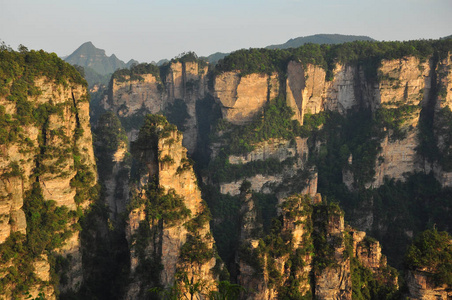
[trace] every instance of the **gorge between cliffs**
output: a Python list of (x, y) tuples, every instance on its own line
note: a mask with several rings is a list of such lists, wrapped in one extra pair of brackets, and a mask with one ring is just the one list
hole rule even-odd
[(0, 296), (5, 299), (405, 299), (452, 299), (452, 109), (452, 39), (425, 41), (393, 42), (354, 42), (335, 45), (308, 45), (286, 50), (253, 49), (234, 51), (213, 66), (190, 51), (160, 66), (145, 63), (114, 71), (108, 85), (86, 83), (79, 70), (45, 51), (14, 51), (3, 46), (0, 56)]

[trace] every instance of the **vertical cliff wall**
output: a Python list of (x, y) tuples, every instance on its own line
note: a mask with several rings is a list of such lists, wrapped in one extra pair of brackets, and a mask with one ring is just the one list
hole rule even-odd
[(277, 74), (265, 75), (267, 74), (251, 74), (243, 76), (238, 72), (226, 72), (215, 77), (214, 88), (214, 95), (221, 106), (223, 117), (226, 120), (234, 124), (243, 124), (252, 120), (263, 108), (266, 103), (276, 97), (279, 92), (279, 83)]
[(135, 190), (131, 204), (133, 208), (130, 212), (127, 230), (127, 237), (131, 250), (131, 274), (133, 281), (129, 288), (127, 298), (134, 299), (141, 297), (147, 293), (149, 288), (159, 286), (188, 295), (190, 291), (190, 284), (198, 286), (199, 290), (194, 291), (196, 295), (206, 294), (210, 291), (216, 289), (215, 281), (217, 277), (212, 270), (217, 263), (215, 256), (214, 244), (209, 225), (209, 212), (202, 200), (191, 163), (186, 154), (187, 150), (182, 145), (182, 135), (161, 116), (153, 116), (146, 119), (145, 123), (132, 147), (134, 156), (138, 159), (142, 167), (142, 172)]
[[(89, 118), (89, 99), (86, 88), (86, 83), (75, 69), (62, 61), (54, 54), (32, 51), (14, 52), (8, 49), (2, 49), (0, 53), (2, 83), (0, 97), (1, 130), (0, 163), (0, 206), (2, 210), (1, 237), (2, 294), (7, 298), (25, 297), (29, 295), (36, 297), (42, 292), (47, 299), (55, 298), (59, 291), (77, 291), (83, 281), (79, 217), (88, 206), (95, 196), (95, 188), (97, 177)], [(58, 262), (66, 264), (67, 268), (63, 270), (57, 266)]]
[[(265, 100), (272, 100), (281, 92), (285, 98), (286, 103), (294, 112), (293, 118), (303, 124), (305, 114), (316, 114), (324, 111), (337, 112), (345, 116), (351, 111), (367, 109), (381, 122), (378, 126), (385, 131), (380, 139), (380, 159), (375, 162), (375, 178), (368, 182), (368, 186), (378, 187), (382, 185), (384, 177), (404, 180), (403, 174), (423, 171), (425, 168), (423, 160), (416, 151), (420, 143), (418, 139), (419, 131), (418, 127), (421, 111), (430, 105), (436, 105), (437, 112), (448, 106), (450, 96), (449, 85), (450, 77), (449, 55), (437, 62), (433, 57), (421, 58), (413, 56), (405, 56), (399, 59), (383, 60), (375, 67), (374, 73), (368, 71), (360, 64), (336, 64), (328, 77), (323, 67), (294, 60), (288, 62), (284, 75), (286, 79), (283, 87), (276, 76), (256, 73), (241, 76), (239, 71), (221, 73), (215, 77), (214, 94), (222, 109), (224, 119), (233, 124), (247, 124), (264, 109)], [(446, 187), (448, 184), (448, 173), (443, 171), (439, 165), (434, 168), (437, 179)], [(438, 134), (440, 148), (444, 149), (445, 134)], [(354, 178), (347, 176), (347, 185), (351, 186)], [(396, 118), (390, 123), (386, 122), (391, 118)], [(436, 90), (432, 93), (431, 88), (432, 84)], [(436, 119), (442, 119), (439, 115)]]

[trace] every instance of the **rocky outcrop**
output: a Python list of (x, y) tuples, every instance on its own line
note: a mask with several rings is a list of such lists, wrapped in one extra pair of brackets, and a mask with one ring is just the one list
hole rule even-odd
[(419, 270), (414, 271), (410, 270), (407, 274), (406, 278), (407, 284), (409, 291), (409, 295), (408, 299), (439, 300), (446, 300), (451, 299), (452, 295), (451, 289), (445, 284), (439, 286), (435, 284), (431, 273), (426, 270), (425, 271)]
[(228, 158), (230, 164), (245, 164), (254, 161), (260, 160), (262, 161), (270, 158), (274, 158), (281, 162), (290, 157), (293, 157), (298, 154), (306, 160), (308, 155), (308, 148), (306, 144), (307, 140), (297, 137), (295, 141), (295, 144), (291, 141), (280, 139), (271, 139), (255, 145), (253, 150), (245, 155), (230, 155)]
[[(131, 249), (131, 274), (133, 282), (128, 289), (127, 299), (135, 299), (144, 295), (151, 286), (161, 285), (168, 288), (177, 289), (183, 294), (189, 294), (189, 283), (202, 286), (203, 291), (199, 290), (195, 294), (207, 293), (215, 288), (216, 275), (212, 272), (217, 262), (214, 256), (213, 240), (209, 225), (208, 209), (203, 202), (190, 161), (187, 157), (187, 151), (182, 145), (182, 135), (164, 119), (154, 120), (148, 119), (137, 140), (133, 145), (133, 153), (146, 168), (140, 180), (141, 184), (135, 188), (135, 198), (131, 204), (137, 207), (130, 212), (126, 233)], [(158, 272), (148, 269), (140, 269), (140, 264), (145, 264), (145, 260), (151, 260), (161, 267)], [(155, 272), (152, 280), (144, 280), (146, 272)], [(145, 235), (144, 231), (151, 233), (150, 237)], [(146, 136), (145, 130), (153, 131)], [(143, 238), (149, 240), (143, 244)]]
[(303, 119), (305, 114), (315, 114), (325, 110), (332, 110), (345, 114), (349, 109), (356, 108), (360, 103), (357, 98), (356, 80), (361, 80), (361, 75), (359, 71), (356, 67), (345, 65), (337, 65), (334, 71), (334, 76), (332, 81), (326, 81), (326, 72), (322, 67), (309, 64), (304, 67), (300, 62), (290, 61), (287, 68), (287, 80), (286, 84), (287, 88), (286, 100), (288, 105), (294, 110), (296, 119), (303, 125)]
[(383, 60), (378, 70), (379, 81), (380, 101), (381, 104), (388, 103), (398, 103), (418, 105), (426, 100), (430, 86), (430, 71), (431, 67), (428, 60), (421, 60), (415, 57), (403, 57), (405, 58), (394, 60)]
[[(89, 118), (89, 104), (86, 86), (62, 75), (56, 80), (43, 76), (35, 77), (33, 81), (27, 83), (29, 88), (37, 92), (19, 96), (16, 91), (13, 97), (21, 97), (21, 102), (10, 101), (9, 96), (0, 98), (0, 106), (8, 116), (9, 121), (17, 126), (16, 130), (22, 127), (21, 133), (0, 146), (0, 208), (3, 221), (0, 225), (0, 243), (9, 244), (9, 238), (17, 239), (17, 233), (39, 235), (58, 235), (67, 230), (60, 243), (53, 241), (57, 245), (51, 250), (66, 259), (70, 258), (68, 271), (64, 276), (67, 280), (61, 282), (59, 289), (63, 291), (77, 291), (83, 279), (82, 270), (81, 242), (79, 232), (75, 228), (79, 227), (77, 210), (83, 211), (93, 200), (88, 191), (96, 184), (97, 176)], [(41, 258), (31, 260), (34, 276), (39, 279), (28, 287), (30, 296), (35, 297), (42, 292), (48, 300), (55, 298), (54, 286), (49, 284), (50, 272), (49, 259), (43, 253), (38, 242), (45, 243), (47, 237), (42, 237), (31, 250)], [(37, 223), (43, 215), (48, 214), (48, 218), (58, 218), (54, 215), (54, 210), (59, 210), (60, 216), (66, 216), (61, 222), (66, 225), (54, 232), (45, 232), (51, 225)], [(8, 290), (5, 295), (11, 292), (14, 296), (16, 286), (12, 283), (4, 285)], [(41, 200), (48, 211), (32, 211), (29, 209), (38, 209)], [(20, 262), (13, 258), (9, 263), (20, 269)], [(28, 115), (23, 109), (23, 105), (27, 105), (34, 114)], [(22, 274), (25, 287), (30, 274)], [(18, 257), (30, 254), (17, 254)]]
[(110, 220), (115, 221), (119, 221), (121, 215), (126, 212), (126, 207), (129, 201), (129, 184), (131, 157), (126, 133), (120, 122), (118, 117), (112, 111), (99, 116), (94, 131), (96, 138), (94, 143), (95, 147), (95, 153), (98, 160), (98, 164), (100, 181), (104, 186), (105, 202), (110, 210)]
[(239, 72), (226, 72), (215, 77), (214, 90), (214, 95), (221, 106), (223, 118), (229, 122), (240, 125), (250, 121), (260, 112), (265, 104), (276, 97), (279, 92), (279, 85), (277, 73), (269, 75), (253, 73), (249, 75), (241, 76)]
[(314, 234), (322, 236), (324, 238), (318, 238), (316, 247), (329, 249), (328, 250), (319, 252), (320, 256), (318, 259), (314, 273), (315, 279), (315, 294), (317, 299), (351, 299), (352, 291), (350, 264), (350, 258), (346, 252), (345, 230), (343, 213), (334, 207), (324, 207), (320, 206), (314, 210), (313, 220), (314, 224)]
[(117, 79), (113, 78), (110, 84), (110, 95), (107, 101), (103, 101), (102, 105), (105, 110), (111, 110), (117, 113), (119, 117), (128, 117), (137, 114), (143, 109), (150, 113), (156, 113), (160, 111), (164, 108), (164, 92), (162, 82), (152, 74), (140, 74), (138, 79), (131, 79), (131, 77), (127, 75)]
[[(399, 60), (383, 60), (378, 70), (378, 86), (374, 93), (375, 97), (372, 106), (374, 110), (390, 111), (392, 118), (400, 118), (393, 121), (399, 123), (397, 131), (384, 127), (380, 146), (381, 150), (375, 163), (375, 176), (372, 182), (368, 182), (365, 186), (377, 188), (383, 184), (385, 178), (404, 181), (406, 175), (424, 170), (423, 162), (415, 149), (419, 146), (418, 136), (419, 132), (418, 126), (422, 107), (428, 105), (431, 82), (431, 63), (427, 60), (422, 61), (414, 57), (407, 57)], [(343, 179), (349, 189), (353, 189), (354, 174), (348, 170), (344, 170)], [(406, 108), (411, 107), (397, 117), (392, 111)], [(349, 165), (354, 164), (350, 160)]]
[(128, 146), (125, 142), (121, 142), (119, 146), (113, 155), (112, 160), (114, 164), (111, 176), (105, 180), (106, 194), (106, 202), (110, 209), (111, 214), (110, 218), (114, 220), (119, 215), (125, 212), (126, 208), (129, 198), (129, 194), (128, 179), (130, 170), (128, 158), (131, 155), (128, 151)]
[(385, 137), (381, 144), (381, 151), (375, 165), (375, 176), (372, 185), (373, 188), (377, 188), (383, 184), (385, 178), (394, 179), (405, 181), (405, 176), (411, 173), (421, 171), (421, 167), (419, 161), (416, 151), (416, 147), (418, 146), (417, 135), (417, 130), (409, 130), (405, 139), (397, 140), (391, 140), (389, 136)]
[[(237, 257), (239, 272), (238, 281), (248, 292), (242, 299), (274, 299), (286, 296), (290, 298), (294, 295), (304, 296), (310, 294), (309, 274), (311, 270), (311, 254), (309, 249), (310, 237), (310, 209), (307, 198), (299, 196), (289, 197), (281, 206), (280, 227), (274, 232), (275, 236), (271, 235), (262, 240), (258, 240), (260, 230), (247, 222), (256, 221), (253, 201), (249, 196), (245, 196), (245, 200), (242, 204), (241, 247)], [(283, 249), (277, 247), (280, 242), (286, 245)], [(277, 235), (279, 235), (279, 243)]]
[[(254, 145), (254, 150), (244, 155), (229, 155), (228, 160), (231, 165), (237, 165), (247, 169), (253, 162), (272, 160), (278, 161), (282, 165), (286, 165), (280, 173), (262, 174), (257, 173), (253, 176), (249, 176), (235, 180), (231, 182), (220, 182), (220, 192), (223, 194), (228, 194), (235, 196), (241, 194), (239, 189), (244, 179), (250, 182), (252, 191), (268, 194), (280, 189), (282, 183), (288, 184), (295, 183), (296, 187), (288, 189), (283, 189), (280, 199), (291, 193), (299, 193), (303, 192), (315, 195), (317, 191), (317, 176), (313, 170), (309, 169), (306, 164), (309, 156), (309, 150), (306, 138), (296, 137), (294, 141), (289, 141), (281, 139), (272, 139)], [(311, 175), (307, 177), (300, 175), (302, 170)]]
[(190, 153), (194, 153), (197, 143), (197, 127), (196, 102), (207, 95), (207, 86), (208, 82), (207, 75), (208, 66), (196, 60), (192, 61), (174, 60), (160, 70), (157, 66), (152, 66), (153, 71), (136, 70), (132, 68), (132, 74), (126, 75), (121, 75), (120, 71), (113, 75), (109, 89), (108, 98), (102, 100), (100, 106), (105, 110), (114, 112), (122, 119), (124, 124), (127, 124), (126, 128), (130, 142), (135, 140), (137, 131), (142, 124), (137, 120), (142, 119), (147, 114), (155, 114), (161, 112), (166, 114), (171, 113), (168, 109), (174, 104), (176, 100), (182, 100), (186, 108), (186, 113), (188, 116), (183, 125), (184, 128), (178, 128), (184, 132), (184, 139), (183, 143)]
[(386, 258), (382, 256), (379, 242), (366, 237), (365, 232), (360, 232), (345, 226), (343, 213), (337, 205), (328, 205), (322, 202), (319, 195), (314, 199), (308, 196), (297, 195), (288, 197), (281, 202), (278, 219), (267, 236), (262, 237), (262, 228), (256, 225), (257, 217), (254, 201), (250, 193), (246, 193), (242, 185), (241, 232), (241, 245), (237, 258), (237, 262), (239, 270), (238, 282), (249, 291), (242, 299), (275, 299), (299, 297), (303, 296), (318, 299), (352, 299), (352, 272), (359, 271), (356, 267), (352, 268), (352, 263), (359, 264), (360, 268), (370, 270), (374, 275), (375, 284), (389, 290), (397, 290), (397, 277), (386, 264)]

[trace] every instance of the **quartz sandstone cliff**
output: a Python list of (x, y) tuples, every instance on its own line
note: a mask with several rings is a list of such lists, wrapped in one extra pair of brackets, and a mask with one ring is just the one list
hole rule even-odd
[[(197, 142), (197, 134), (196, 101), (203, 99), (207, 94), (207, 66), (201, 64), (196, 61), (172, 61), (166, 67), (166, 73), (158, 75), (154, 74), (136, 74), (133, 78), (129, 75), (117, 77), (113, 76), (109, 88), (108, 96), (102, 100), (100, 105), (106, 110), (115, 112), (121, 118), (129, 118), (133, 117), (138, 119), (146, 114), (152, 114), (163, 112), (172, 104), (177, 100), (183, 100), (187, 109), (188, 117), (184, 126), (184, 139), (183, 143), (190, 153), (194, 153)], [(131, 126), (131, 128), (127, 128), (130, 141), (134, 141), (139, 128), (136, 126)], [(164, 78), (160, 77), (163, 74)]]
[(269, 235), (262, 237), (262, 229), (258, 224), (254, 201), (251, 194), (245, 192), (242, 185), (241, 234), (241, 247), (236, 259), (239, 269), (238, 282), (249, 291), (242, 299), (282, 299), (286, 297), (312, 297), (316, 299), (352, 299), (351, 260), (356, 260), (361, 267), (369, 270), (377, 280), (378, 284), (394, 290), (398, 289), (397, 277), (387, 266), (385, 258), (381, 253), (381, 248), (378, 241), (368, 239), (365, 232), (361, 232), (345, 226), (343, 214), (338, 207), (324, 204), (318, 195), (314, 200), (308, 196), (295, 195), (284, 199), (280, 206), (279, 223), (275, 223)]
[[(92, 145), (92, 139), (89, 121), (89, 105), (87, 91), (85, 86), (71, 82), (65, 85), (56, 83), (45, 77), (37, 77), (32, 84), (39, 92), (37, 96), (28, 96), (26, 100), (35, 111), (45, 107), (49, 111), (43, 126), (38, 126), (33, 123), (25, 125), (18, 140), (0, 146), (0, 207), (2, 219), (0, 226), (0, 243), (5, 242), (12, 233), (17, 232), (26, 234), (28, 221), (22, 208), (27, 195), (33, 188), (33, 183), (38, 181), (44, 201), (54, 201), (57, 207), (65, 207), (70, 211), (82, 210), (88, 206), (91, 200), (89, 195), (81, 192), (73, 183), (82, 165), (85, 173), (91, 173), (91, 181), (87, 183), (83, 190), (87, 190), (96, 184), (96, 168)], [(64, 241), (62, 246), (53, 251), (65, 257), (70, 257), (69, 270), (64, 276), (68, 279), (59, 286), (61, 291), (77, 290), (83, 281), (82, 268), (81, 245), (79, 231), (75, 230), (69, 238)], [(37, 283), (30, 287), (29, 294), (36, 298), (41, 291), (47, 299), (55, 299), (55, 292), (52, 285), (48, 285), (50, 274), (50, 267), (47, 255), (43, 254), (33, 262), (34, 273), (38, 279)], [(5, 108), (6, 113), (16, 118), (18, 111), (16, 104), (5, 97), (0, 97), (0, 106)], [(6, 286), (5, 298), (9, 299), (15, 287), (13, 284)], [(67, 228), (78, 222), (78, 218), (74, 218), (67, 223)], [(6, 266), (2, 266), (2, 278), (7, 275)]]
[[(163, 207), (158, 213), (162, 218), (150, 214), (148, 204), (141, 204), (130, 211), (126, 233), (131, 249), (131, 274), (133, 282), (129, 287), (127, 294), (127, 299), (136, 299), (146, 293), (147, 289), (153, 286), (162, 286), (166, 288), (180, 288), (182, 293), (188, 295), (189, 287), (185, 285), (184, 280), (201, 286), (204, 294), (216, 288), (215, 281), (218, 276), (214, 274), (213, 269), (217, 263), (214, 253), (214, 243), (208, 221), (208, 209), (202, 201), (195, 175), (186, 154), (187, 150), (182, 145), (182, 135), (167, 123), (163, 125), (154, 124), (159, 137), (148, 142), (155, 145), (148, 147), (135, 146), (141, 149), (136, 152), (145, 169), (139, 185), (135, 188), (135, 199), (146, 199), (150, 187), (146, 183), (155, 182), (164, 193), (158, 197), (163, 197), (170, 194), (181, 199), (183, 203), (178, 207)], [(157, 278), (150, 282), (146, 282), (142, 279), (144, 275), (139, 273), (140, 264), (144, 263), (143, 259), (155, 259), (161, 267), (159, 271), (148, 269), (140, 271), (157, 273)], [(141, 237), (139, 231), (145, 226), (153, 234), (139, 251), (139, 247)], [(179, 210), (186, 212), (173, 220), (168, 219), (172, 212)], [(144, 142), (139, 137), (136, 143)]]
[(243, 76), (238, 72), (226, 72), (215, 77), (214, 88), (214, 95), (221, 107), (223, 118), (228, 121), (234, 124), (243, 124), (252, 120), (262, 109), (267, 102), (275, 98), (279, 92), (279, 86), (277, 74), (268, 75), (255, 73)]
[(431, 277), (432, 273), (425, 269), (423, 270), (411, 270), (407, 272), (406, 278), (407, 284), (409, 291), (409, 295), (408, 299), (439, 300), (449, 300), (452, 296), (452, 292), (449, 285), (445, 284), (438, 286)]

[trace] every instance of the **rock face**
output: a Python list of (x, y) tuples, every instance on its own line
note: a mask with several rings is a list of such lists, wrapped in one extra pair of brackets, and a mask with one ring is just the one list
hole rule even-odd
[(164, 99), (163, 101), (164, 92), (162, 89), (162, 82), (152, 74), (141, 74), (139, 79), (133, 79), (129, 76), (125, 76), (117, 79), (113, 78), (110, 85), (110, 95), (107, 101), (103, 103), (104, 109), (116, 111), (119, 117), (128, 117), (138, 113), (141, 109), (145, 109), (150, 113), (156, 113), (162, 110), (164, 106)]
[[(242, 205), (242, 211), (241, 249), (238, 254), (237, 259), (239, 270), (238, 282), (249, 291), (242, 299), (276, 299), (284, 296), (289, 297), (295, 295), (304, 296), (310, 294), (309, 275), (311, 268), (311, 257), (309, 248), (310, 238), (310, 211), (305, 198), (295, 196), (287, 199), (282, 206), (281, 219), (281, 226), (279, 234), (283, 241), (288, 246), (283, 249), (278, 249), (276, 236), (269, 236), (259, 242), (259, 228), (253, 228), (252, 222), (256, 221), (253, 201), (248, 195)], [(292, 267), (288, 267), (294, 260), (298, 260)]]
[(121, 215), (126, 212), (126, 207), (129, 201), (129, 185), (131, 158), (128, 142), (127, 135), (118, 118), (114, 113), (110, 112), (103, 115), (98, 119), (94, 132), (96, 137), (95, 143), (95, 153), (98, 160), (99, 177), (101, 182), (104, 186), (105, 201), (109, 208), (110, 212), (110, 220), (115, 221), (119, 220)]
[(259, 160), (263, 161), (267, 159), (274, 158), (281, 162), (290, 157), (294, 157), (297, 153), (301, 156), (308, 156), (308, 150), (306, 144), (306, 139), (297, 138), (294, 146), (292, 142), (286, 140), (280, 139), (272, 139), (263, 142), (257, 145), (255, 145), (255, 149), (245, 155), (230, 155), (228, 158), (230, 164), (245, 164), (250, 162)]
[(340, 211), (332, 207), (320, 207), (314, 209), (313, 219), (314, 227), (314, 234), (326, 236), (326, 245), (321, 239), (317, 243), (317, 247), (326, 248), (328, 249), (322, 258), (327, 261), (322, 264), (318, 264), (314, 272), (315, 276), (315, 294), (318, 299), (351, 299), (352, 292), (350, 262), (350, 258), (346, 253), (344, 221), (343, 216)]
[(407, 284), (409, 291), (409, 299), (414, 299), (435, 300), (439, 299), (443, 300), (447, 300), (452, 297), (452, 293), (447, 285), (438, 286), (434, 283), (430, 273), (426, 271), (415, 271), (409, 270), (406, 278)]
[[(59, 74), (55, 79), (40, 75), (28, 82), (27, 88), (37, 92), (21, 94), (13, 86), (20, 84), (21, 76), (25, 77), (29, 75), (25, 72), (14, 79), (10, 89), (0, 96), (0, 104), (1, 118), (7, 118), (12, 126), (9, 130), (17, 130), (21, 133), (14, 137), (10, 135), (8, 140), (0, 146), (0, 206), (2, 222), (0, 226), (0, 242), (7, 248), (12, 238), (18, 245), (22, 243), (21, 236), (30, 235), (37, 236), (42, 235), (39, 241), (43, 243), (46, 239), (43, 235), (58, 236), (62, 241), (54, 247), (52, 252), (61, 255), (63, 259), (67, 259), (69, 270), (63, 275), (67, 280), (61, 282), (59, 289), (63, 291), (77, 291), (83, 279), (82, 270), (81, 243), (79, 231), (74, 228), (79, 227), (77, 210), (83, 211), (93, 199), (88, 192), (97, 182), (97, 173), (92, 144), (92, 138), (89, 120), (89, 103), (86, 87), (81, 81)], [(30, 258), (35, 275), (38, 279), (24, 291), (35, 297), (42, 291), (47, 299), (55, 299), (55, 286), (49, 285), (50, 269), (49, 260), (37, 239), (32, 250), (23, 245), (25, 253), (15, 254), (27, 262), (29, 252), (33, 251), (39, 258)], [(3, 292), (7, 299), (26, 296), (17, 296), (15, 283), (7, 281), (3, 268), (8, 264), (21, 269), (20, 261), (13, 258), (7, 262), (2, 261), (2, 280), (6, 281)], [(51, 231), (46, 223), (38, 223), (40, 216), (47, 214), (47, 218), (53, 218), (56, 210), (64, 217), (60, 222), (65, 225), (55, 231)], [(23, 272), (21, 279), (27, 287), (30, 274)], [(46, 205), (43, 211), (34, 211), (39, 203)], [(25, 104), (34, 114), (26, 115)], [(25, 67), (32, 71), (36, 66), (30, 65)], [(21, 101), (11, 101), (15, 97)], [(68, 232), (63, 237), (62, 232)]]
[[(269, 174), (257, 174), (245, 178), (241, 178), (231, 182), (220, 182), (220, 190), (222, 194), (238, 195), (240, 186), (245, 179), (250, 182), (252, 191), (259, 192), (267, 194), (275, 192), (282, 183), (289, 184), (297, 182), (293, 188), (283, 190), (279, 197), (284, 197), (291, 193), (300, 193), (308, 190), (312, 191), (312, 197), (317, 192), (316, 185), (317, 179), (314, 171), (309, 169), (306, 164), (309, 156), (309, 150), (306, 138), (296, 137), (294, 141), (289, 141), (281, 139), (271, 139), (255, 145), (254, 150), (244, 155), (230, 155), (228, 158), (229, 164), (240, 166), (243, 168), (252, 168), (252, 163), (261, 162), (271, 160), (276, 161), (285, 166), (279, 173)], [(297, 172), (297, 168), (307, 172), (309, 176), (302, 176)]]
[(375, 165), (376, 174), (372, 186), (373, 188), (377, 188), (383, 184), (385, 178), (397, 179), (403, 181), (405, 180), (405, 174), (416, 172), (421, 170), (416, 152), (417, 143), (416, 130), (412, 130), (408, 132), (406, 139), (392, 141), (387, 135), (381, 144), (381, 151)]
[[(207, 94), (207, 66), (196, 60), (192, 61), (185, 61), (178, 60), (170, 62), (162, 72), (157, 66), (150, 67), (153, 71), (136, 70), (132, 67), (131, 74), (113, 76), (110, 84), (108, 97), (102, 101), (100, 105), (104, 110), (112, 111), (125, 121), (128, 125), (126, 128), (130, 141), (133, 141), (138, 130), (141, 125), (139, 121), (132, 121), (142, 119), (145, 114), (153, 114), (161, 112), (167, 114), (172, 112), (168, 111), (177, 100), (182, 100), (185, 106), (187, 117), (185, 121), (182, 125), (185, 128), (178, 128), (184, 132), (184, 139), (183, 143), (190, 153), (194, 153), (197, 142), (197, 128), (196, 101), (203, 99)], [(178, 120), (182, 122), (185, 120)]]
[(252, 74), (243, 76), (236, 72), (226, 72), (215, 77), (215, 82), (214, 91), (215, 97), (221, 106), (223, 117), (226, 120), (234, 124), (243, 124), (250, 121), (256, 114), (260, 112), (266, 103), (277, 96), (279, 91), (279, 84), (277, 75)]
[[(425, 167), (416, 154), (415, 149), (418, 145), (417, 136), (421, 107), (428, 106), (433, 73), (441, 74), (435, 83), (441, 89), (437, 109), (448, 106), (450, 96), (449, 85), (451, 80), (450, 63), (450, 57), (448, 56), (437, 64), (414, 57), (407, 57), (395, 60), (383, 60), (377, 71), (378, 78), (369, 78), (361, 68), (356, 66), (337, 64), (330, 81), (326, 80), (326, 71), (319, 66), (310, 64), (304, 65), (297, 61), (290, 61), (287, 66), (285, 94), (287, 105), (291, 107), (295, 113), (294, 118), (303, 124), (304, 115), (308, 113), (313, 114), (326, 110), (338, 112), (344, 114), (351, 110), (361, 108), (370, 108), (373, 112), (381, 107), (385, 109), (393, 109), (407, 105), (415, 106), (419, 108), (407, 116), (408, 120), (402, 125), (406, 134), (405, 138), (395, 140), (386, 138), (382, 141), (380, 159), (375, 165), (376, 177), (370, 185), (376, 188), (382, 184), (385, 177), (404, 180), (403, 174), (422, 171)], [(254, 74), (241, 77), (239, 72), (225, 72), (215, 77), (214, 93), (222, 108), (224, 118), (234, 124), (243, 124), (247, 122), (261, 110), (265, 101), (276, 96), (275, 92), (281, 90), (279, 81), (274, 80), (274, 75)], [(436, 166), (435, 173), (439, 181), (446, 185), (450, 176)], [(392, 131), (387, 131), (387, 136), (391, 137)], [(439, 136), (440, 144), (443, 139)]]
[(317, 299), (352, 299), (352, 274), (351, 261), (374, 274), (375, 279), (377, 284), (393, 290), (398, 289), (397, 276), (388, 269), (385, 258), (381, 253), (381, 248), (378, 241), (365, 238), (366, 234), (344, 226), (344, 219), (343, 214), (337, 206), (324, 204), (318, 198), (314, 204), (310, 197), (298, 195), (285, 198), (280, 206), (279, 227), (273, 227), (272, 233), (258, 240), (262, 233), (262, 228), (256, 225), (256, 216), (255, 205), (251, 195), (244, 193), (242, 188), (241, 247), (237, 259), (239, 270), (238, 282), (249, 291), (242, 299), (273, 299), (301, 297), (311, 297)]
[[(135, 299), (143, 296), (150, 287), (157, 285), (177, 289), (183, 294), (189, 294), (188, 282), (201, 284), (204, 290), (195, 292), (200, 295), (214, 289), (216, 276), (212, 270), (217, 263), (214, 254), (213, 242), (208, 221), (208, 208), (203, 204), (201, 196), (191, 164), (186, 155), (187, 150), (182, 146), (182, 135), (164, 119), (156, 122), (147, 119), (145, 128), (152, 128), (153, 133), (151, 137), (144, 135), (143, 129), (134, 145), (135, 149), (134, 155), (139, 158), (145, 169), (140, 181), (143, 185), (137, 187), (135, 198), (137, 208), (130, 211), (127, 229), (127, 236), (131, 249), (131, 275), (134, 283), (128, 288), (127, 299)], [(138, 269), (145, 259), (152, 260), (162, 267), (159, 272), (149, 269)], [(155, 272), (153, 280), (147, 281), (141, 272)], [(151, 232), (150, 241), (142, 244), (144, 230)], [(173, 201), (172, 204), (165, 204), (165, 201)], [(153, 193), (159, 193), (156, 197)]]

